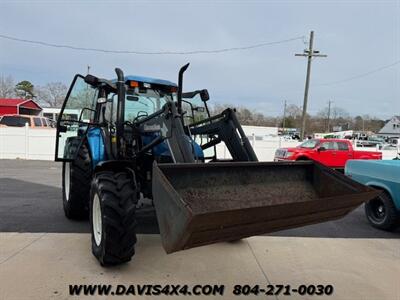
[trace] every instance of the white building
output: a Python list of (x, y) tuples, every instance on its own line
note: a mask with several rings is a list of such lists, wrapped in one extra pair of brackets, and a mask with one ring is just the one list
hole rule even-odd
[(400, 137), (400, 116), (393, 116), (384, 126), (378, 133), (379, 135), (384, 136)]
[[(57, 121), (59, 113), (60, 113), (61, 109), (62, 108), (43, 108), (42, 113), (43, 116), (48, 118), (54, 121)], [(81, 110), (79, 109), (65, 109), (64, 111), (64, 115), (68, 115), (70, 119), (74, 120), (78, 120)]]
[(256, 140), (263, 140), (273, 138), (277, 138), (278, 136), (278, 127), (274, 127), (254, 126), (242, 125), (243, 130), (248, 138), (250, 139), (254, 138)]

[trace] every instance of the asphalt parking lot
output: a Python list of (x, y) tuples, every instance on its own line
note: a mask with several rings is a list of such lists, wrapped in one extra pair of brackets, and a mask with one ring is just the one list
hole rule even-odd
[[(85, 221), (70, 221), (64, 217), (61, 199), (61, 163), (46, 161), (0, 160), (0, 232), (38, 232), (61, 233), (89, 233), (89, 224)], [(400, 238), (400, 230), (393, 232), (384, 232), (371, 227), (365, 219), (363, 207), (359, 208), (344, 218), (340, 220), (288, 230), (277, 232), (269, 235), (280, 236), (307, 237), (352, 238)], [(141, 225), (138, 233), (157, 233), (157, 225), (154, 217), (141, 216)]]

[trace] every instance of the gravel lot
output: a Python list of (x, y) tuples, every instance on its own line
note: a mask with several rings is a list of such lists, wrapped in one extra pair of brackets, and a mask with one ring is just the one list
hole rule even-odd
[[(89, 232), (89, 223), (83, 221), (79, 222), (66, 219), (62, 210), (61, 193), (61, 163), (46, 161), (0, 160), (0, 232), (61, 232), (72, 233)], [(278, 232), (270, 235), (281, 236), (360, 238), (400, 238), (400, 229), (392, 233), (385, 232), (372, 228), (365, 219), (363, 207), (361, 207), (341, 220)], [(142, 225), (138, 231), (142, 233), (157, 233), (157, 226), (154, 218), (142, 218)]]

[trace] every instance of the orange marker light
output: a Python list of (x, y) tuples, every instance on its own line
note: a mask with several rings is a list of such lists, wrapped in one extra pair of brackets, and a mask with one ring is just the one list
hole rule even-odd
[(130, 81), (130, 85), (129, 83), (130, 87), (139, 87), (139, 83), (136, 81)]

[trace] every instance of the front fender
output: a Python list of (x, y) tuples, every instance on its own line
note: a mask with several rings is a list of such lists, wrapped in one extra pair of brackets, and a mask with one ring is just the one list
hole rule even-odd
[(309, 160), (313, 160), (308, 154), (302, 153), (298, 153), (292, 156), (292, 160), (300, 160), (298, 159), (302, 160), (300, 159)]

